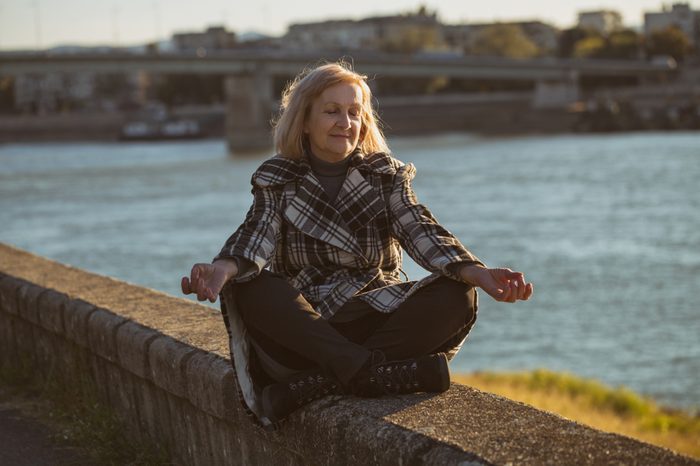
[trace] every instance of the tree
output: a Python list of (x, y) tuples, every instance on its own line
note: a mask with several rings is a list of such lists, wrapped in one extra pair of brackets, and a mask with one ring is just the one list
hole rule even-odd
[(558, 51), (558, 56), (562, 58), (570, 58), (574, 56), (577, 42), (592, 36), (601, 36), (596, 30), (578, 27), (563, 30), (559, 38)]
[(598, 58), (602, 53), (606, 46), (606, 42), (604, 38), (599, 36), (590, 36), (579, 40), (575, 43), (572, 56), (575, 58)]
[(630, 29), (611, 32), (606, 41), (606, 45), (601, 58), (628, 59), (635, 59), (639, 58), (642, 43), (640, 34)]
[(639, 58), (641, 49), (641, 38), (638, 33), (630, 29), (614, 31), (606, 36), (594, 29), (576, 27), (562, 31), (559, 41), (558, 57), (567, 58), (589, 58), (612, 59), (634, 59)]
[(656, 55), (667, 55), (672, 57), (678, 62), (682, 62), (687, 55), (691, 52), (692, 47), (690, 41), (683, 31), (675, 26), (670, 26), (664, 29), (653, 31), (650, 35), (646, 45), (647, 56), (650, 57)]
[(10, 113), (15, 111), (15, 101), (14, 86), (15, 78), (7, 76), (5, 77), (0, 77), (0, 113)]
[(418, 26), (417, 25), (403, 28), (395, 34), (383, 40), (379, 46), (380, 50), (391, 53), (414, 53), (419, 51), (439, 49), (443, 45), (439, 34), (437, 28), (430, 26)]
[(525, 34), (519, 25), (511, 24), (495, 24), (486, 27), (477, 32), (477, 36), (468, 52), (474, 55), (485, 56), (497, 56), (515, 58), (529, 58), (539, 55), (541, 51), (537, 45)]

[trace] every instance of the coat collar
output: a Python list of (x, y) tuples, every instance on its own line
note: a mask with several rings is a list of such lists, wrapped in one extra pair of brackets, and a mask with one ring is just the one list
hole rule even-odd
[[(348, 157), (350, 158), (349, 167), (354, 167), (361, 171), (366, 173), (373, 172), (388, 174), (394, 174), (396, 170), (391, 171), (391, 166), (385, 162), (391, 157), (382, 153), (377, 153), (369, 155), (364, 155), (358, 147)], [(299, 167), (298, 176), (303, 176), (312, 171), (308, 149), (307, 148), (298, 161)], [(383, 159), (378, 164), (377, 161), (379, 158)], [(387, 157), (378, 157), (384, 155)]]
[[(297, 160), (280, 155), (276, 155), (263, 163), (252, 176), (252, 184), (265, 188), (285, 184), (295, 179), (302, 179), (312, 170), (305, 154)], [(355, 168), (364, 174), (374, 173), (380, 175), (395, 175), (397, 170), (404, 164), (387, 153), (379, 152), (365, 155), (361, 151), (357, 150), (350, 155), (351, 159), (349, 166)]]
[[(258, 175), (257, 180), (266, 180), (285, 179), (285, 186), (294, 191), (289, 195), (283, 215), (290, 224), (309, 236), (332, 245), (355, 256), (364, 257), (363, 250), (357, 241), (357, 231), (366, 225), (385, 209), (385, 203), (381, 192), (368, 181), (370, 173), (392, 174), (397, 171), (387, 160), (381, 161), (373, 154), (368, 157), (357, 151), (350, 155), (351, 159), (346, 177), (333, 204), (311, 168), (307, 156), (293, 162), (294, 168), (275, 165), (275, 174), (269, 176), (262, 174)], [(383, 154), (386, 160), (390, 157)]]

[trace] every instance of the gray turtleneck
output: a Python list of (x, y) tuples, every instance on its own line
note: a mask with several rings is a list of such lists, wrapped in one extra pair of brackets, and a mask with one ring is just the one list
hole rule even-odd
[(308, 154), (311, 168), (314, 173), (323, 187), (327, 195), (331, 202), (335, 201), (344, 181), (351, 157), (347, 157), (340, 161), (336, 162), (330, 162), (320, 159), (309, 151)]

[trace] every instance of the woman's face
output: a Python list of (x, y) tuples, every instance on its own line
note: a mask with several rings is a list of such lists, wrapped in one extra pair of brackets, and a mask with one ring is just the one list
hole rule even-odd
[(313, 101), (303, 130), (308, 136), (312, 153), (319, 158), (331, 162), (336, 162), (342, 160), (350, 154), (357, 146), (361, 129), (362, 103), (362, 91), (359, 85), (352, 83), (340, 83), (327, 88)]

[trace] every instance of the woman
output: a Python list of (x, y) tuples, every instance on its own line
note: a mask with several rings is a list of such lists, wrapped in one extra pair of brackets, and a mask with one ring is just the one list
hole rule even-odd
[[(488, 268), (472, 254), (418, 202), (410, 185), (416, 169), (392, 157), (377, 121), (367, 80), (342, 63), (322, 65), (297, 77), (283, 93), (281, 115), (274, 127), (274, 141), (278, 155), (264, 162), (252, 176), (253, 203), (243, 223), (227, 241), (212, 264), (194, 264), (189, 277), (182, 277), (183, 293), (195, 293), (200, 301), (221, 299), (222, 312), (230, 338), (232, 359), (243, 403), (263, 426), (279, 421), (304, 404), (332, 392), (376, 397), (384, 393), (439, 392), (449, 389), (448, 360), (456, 354), (476, 319), (478, 286), (497, 301), (513, 302), (530, 298), (533, 288), (520, 272)], [(419, 281), (401, 281), (401, 249), (432, 274)]]

